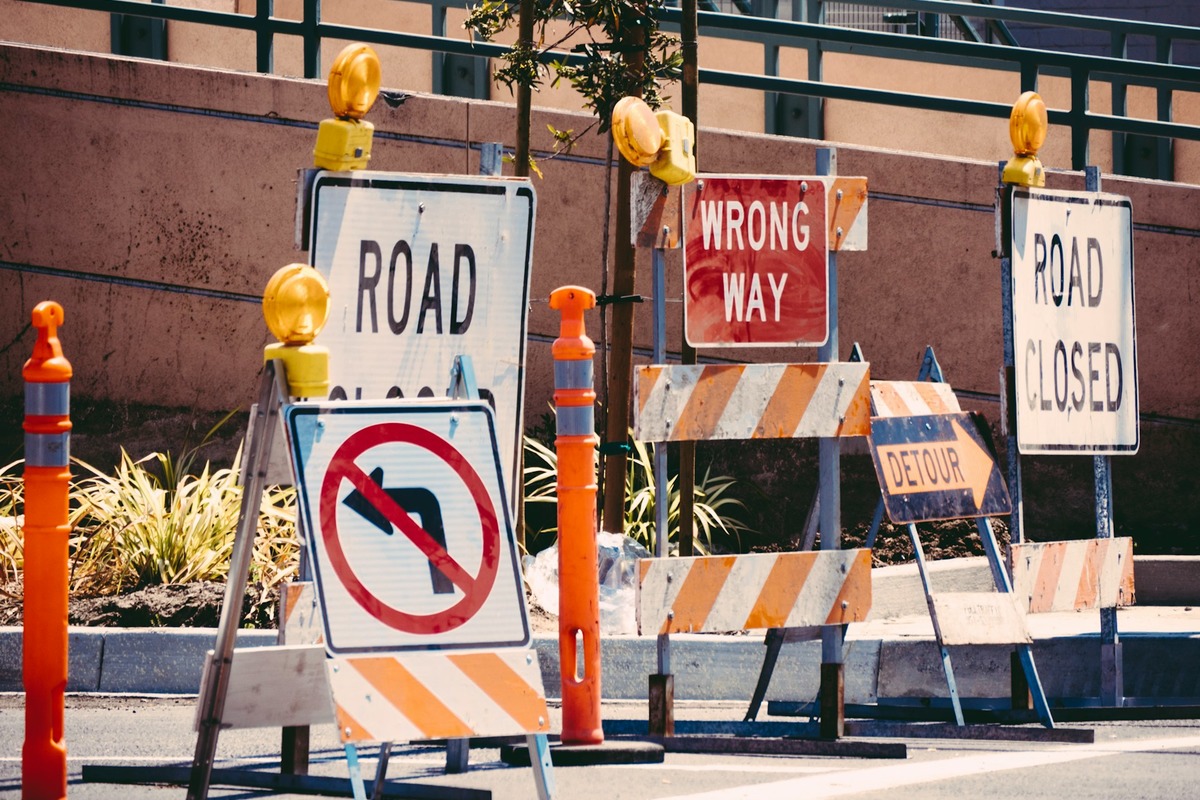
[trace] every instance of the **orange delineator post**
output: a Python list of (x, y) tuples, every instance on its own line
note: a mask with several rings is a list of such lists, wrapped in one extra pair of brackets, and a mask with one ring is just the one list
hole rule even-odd
[(66, 798), (67, 760), (64, 733), (64, 696), (67, 680), (68, 621), (69, 455), (69, 383), (73, 372), (55, 332), (65, 317), (60, 304), (45, 300), (32, 311), (32, 323), (38, 333), (32, 356), (22, 368), (25, 384), (24, 571), (23, 677), (26, 697), (25, 738), (22, 753), (22, 799), (41, 800)]
[(599, 593), (596, 512), (596, 450), (599, 440), (594, 427), (593, 359), (596, 348), (585, 332), (583, 312), (596, 306), (596, 297), (590, 290), (568, 285), (551, 292), (550, 307), (562, 313), (560, 336), (553, 344), (555, 384), (558, 519), (559, 541), (559, 634), (562, 689), (562, 743), (569, 745), (599, 744), (604, 741), (601, 718), (601, 682), (599, 628)]

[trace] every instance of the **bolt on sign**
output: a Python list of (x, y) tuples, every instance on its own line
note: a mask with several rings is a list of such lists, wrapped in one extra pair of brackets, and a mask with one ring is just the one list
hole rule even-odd
[(1013, 329), (1018, 447), (1021, 453), (1058, 453), (1076, 451), (1117, 454), (1137, 452), (1139, 441), (1139, 407), (1135, 332), (1131, 201), (1125, 197), (1100, 193), (1018, 189), (1013, 192), (1011, 249)]
[(914, 523), (945, 519), (973, 518), (1011, 513), (1011, 500), (999, 469), (986, 421), (976, 412), (951, 414), (872, 418), (870, 448), (889, 518), (896, 523)]
[(331, 399), (368, 400), (446, 396), (454, 356), (470, 355), (481, 396), (494, 406), (512, 508), (521, 483), (517, 469), (522, 422), (528, 296), (536, 196), (526, 179), (427, 176), (357, 171), (318, 173), (312, 188), (309, 252), (312, 265), (323, 273), (330, 286), (331, 314), (318, 342), (330, 350)]
[(685, 189), (685, 336), (695, 347), (816, 346), (827, 341), (829, 330), (828, 253), (834, 250), (866, 249), (866, 178), (706, 175)]

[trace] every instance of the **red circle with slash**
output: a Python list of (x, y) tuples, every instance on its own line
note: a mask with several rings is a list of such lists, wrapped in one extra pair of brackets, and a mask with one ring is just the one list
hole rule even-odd
[[(408, 423), (390, 422), (366, 427), (347, 438), (338, 449), (327, 468), (320, 494), (321, 539), (332, 568), (352, 598), (370, 615), (392, 628), (414, 634), (434, 634), (450, 631), (466, 623), (484, 604), (494, 584), (498, 569), (500, 544), (498, 519), (486, 487), (476, 471), (450, 443), (426, 429)], [(384, 517), (422, 552), (428, 560), (463, 592), (463, 598), (449, 608), (433, 614), (413, 614), (391, 606), (373, 594), (358, 578), (345, 555), (337, 530), (338, 495), (343, 481), (349, 481)], [(410, 444), (423, 449), (445, 462), (461, 480), (473, 502), (481, 523), (483, 543), (481, 563), (477, 574), (473, 575), (456, 562), (445, 549), (356, 464), (357, 458), (372, 448), (393, 443)]]

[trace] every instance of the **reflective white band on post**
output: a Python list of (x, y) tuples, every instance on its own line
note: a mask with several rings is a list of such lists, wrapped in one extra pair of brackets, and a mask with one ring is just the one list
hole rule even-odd
[(66, 467), (69, 463), (69, 433), (54, 434), (26, 433), (24, 439), (26, 466), (35, 467)]
[(595, 434), (593, 406), (591, 404), (584, 406), (556, 406), (556, 431), (559, 436), (586, 436)]
[(30, 416), (69, 416), (69, 394), (70, 384), (65, 382), (45, 383), (25, 382), (25, 415)]
[(555, 389), (590, 389), (593, 385), (593, 361), (581, 359), (579, 360), (555, 360), (554, 366)]

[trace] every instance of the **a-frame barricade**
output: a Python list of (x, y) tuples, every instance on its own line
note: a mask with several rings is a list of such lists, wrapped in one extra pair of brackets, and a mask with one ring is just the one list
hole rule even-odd
[[(887, 735), (896, 734), (969, 738), (1071, 741), (1089, 741), (1091, 731), (1057, 731), (1035, 664), (1025, 618), (1027, 603), (1014, 589), (988, 517), (974, 516), (995, 587), (995, 592), (936, 592), (926, 563), (918, 523), (924, 514), (967, 516), (944, 508), (937, 510), (912, 509), (904, 523), (911, 541), (945, 677), (954, 725), (897, 726), (893, 724), (847, 722), (847, 730), (859, 735)], [(1041, 732), (992, 726), (966, 725), (952, 662), (951, 648), (957, 645), (1013, 645), (1014, 708), (1007, 721), (1031, 721), (1021, 714), (1032, 700), (1036, 718), (1047, 730)], [(934, 419), (960, 420), (960, 432), (971, 427), (970, 417), (963, 414), (956, 397), (943, 374), (932, 348), (927, 346), (917, 381), (871, 381), (873, 435), (888, 421), (927, 427), (935, 424)], [(747, 719), (756, 715), (781, 647), (792, 632), (783, 629), (767, 642), (768, 650)], [(854, 716), (932, 719), (927, 710), (883, 709), (854, 705)], [(873, 548), (886, 505), (887, 492), (881, 475), (881, 495), (864, 545)], [(804, 714), (804, 704), (773, 702), (767, 706), (772, 715)], [(1006, 507), (1002, 504), (967, 510), (1000, 512)], [(983, 477), (994, 483), (996, 469), (993, 462)], [(862, 361), (862, 352), (856, 343), (851, 359)], [(962, 436), (962, 447), (969, 448)]]
[[(540, 757), (531, 760), (537, 798), (547, 800), (555, 795), (548, 743), (549, 718), (536, 650), (528, 646), (528, 617), (521, 621), (525, 634), (525, 646), (331, 655), (320, 641), (329, 630), (320, 604), (300, 586), (291, 590), (281, 634), (285, 645), (236, 649), (235, 640), (254, 544), (260, 500), (265, 486), (272, 441), (281, 419), (290, 411), (348, 413), (364, 404), (292, 404), (283, 360), (269, 360), (265, 365), (247, 436), (242, 483), (243, 497), (216, 645), (206, 658), (196, 712), (197, 742), (192, 767), (91, 767), (85, 780), (112, 783), (176, 783), (188, 785), (188, 800), (205, 798), (213, 784), (279, 791), (351, 796), (355, 798), (416, 797), (474, 800), (490, 797), (490, 791), (385, 780), (392, 741), (448, 740), (451, 763), (458, 758), (465, 768), (465, 740), (472, 737), (526, 736), (528, 747)], [(219, 731), (241, 727), (302, 728), (335, 722), (346, 753), (347, 779), (281, 772), (214, 768)], [(363, 780), (357, 745), (367, 741), (381, 743), (374, 781)], [(490, 419), (490, 407), (478, 400), (458, 402), (449, 414), (452, 427), (472, 412)], [(456, 359), (451, 390), (474, 385), (468, 358)], [(366, 411), (387, 414), (413, 408), (436, 410), (430, 402), (393, 401)], [(511, 543), (512, 531), (497, 460), (495, 492)], [(416, 710), (405, 699), (417, 695), (434, 702)], [(312, 547), (311, 513), (303, 530)]]

